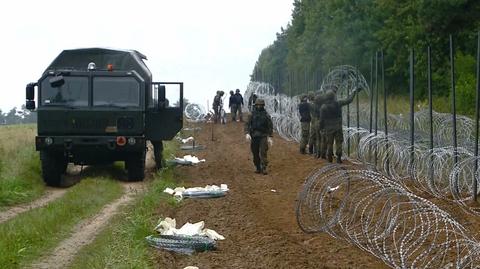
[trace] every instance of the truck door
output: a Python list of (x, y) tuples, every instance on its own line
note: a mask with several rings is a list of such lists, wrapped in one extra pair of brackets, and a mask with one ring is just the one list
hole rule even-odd
[(147, 107), (145, 118), (146, 125), (146, 129), (145, 133), (148, 140), (155, 141), (170, 140), (183, 128), (183, 82), (153, 82), (152, 85)]

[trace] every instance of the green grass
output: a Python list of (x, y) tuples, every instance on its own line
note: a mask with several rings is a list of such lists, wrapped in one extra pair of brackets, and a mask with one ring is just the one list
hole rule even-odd
[(0, 225), (0, 268), (18, 268), (31, 262), (42, 254), (52, 250), (59, 242), (68, 237), (72, 229), (80, 220), (85, 219), (95, 214), (102, 207), (107, 203), (121, 196), (122, 192), (122, 188), (118, 182), (102, 178), (89, 178), (83, 180), (75, 186), (71, 187), (63, 197), (50, 203), (44, 207), (31, 210), (16, 217)]
[(39, 197), (44, 191), (44, 184), (41, 177), (41, 173), (40, 162), (38, 154), (35, 150), (34, 139), (36, 132), (36, 125), (14, 125), (10, 126), (0, 126), (0, 208), (6, 206), (30, 201)]
[[(173, 172), (173, 168), (166, 168), (159, 172), (149, 184), (147, 192), (132, 204), (124, 208), (121, 213), (114, 217), (107, 228), (99, 234), (93, 243), (83, 248), (72, 263), (71, 268), (154, 268), (154, 263), (151, 253), (151, 248), (145, 243), (145, 237), (151, 234), (159, 218), (164, 216), (159, 216), (156, 212), (159, 204), (166, 203), (170, 206), (176, 206), (177, 202), (170, 196), (163, 193), (164, 188), (175, 186)], [(164, 156), (169, 156), (176, 145), (172, 142), (165, 144)]]

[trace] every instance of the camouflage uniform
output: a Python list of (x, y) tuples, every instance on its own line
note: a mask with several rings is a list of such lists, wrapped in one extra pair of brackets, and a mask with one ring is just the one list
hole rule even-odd
[(314, 111), (316, 118), (318, 126), (317, 133), (316, 135), (317, 139), (315, 147), (317, 148), (316, 154), (316, 158), (320, 158), (320, 157), (324, 159), (326, 158), (326, 140), (324, 135), (323, 126), (321, 126), (320, 121), (321, 121), (320, 114), (320, 110), (322, 106), (325, 102), (325, 98), (324, 94), (318, 94), (315, 98), (314, 102), (315, 106), (315, 111)]
[(342, 106), (347, 105), (352, 102), (358, 90), (356, 90), (346, 99), (337, 101), (335, 97), (335, 92), (329, 90), (325, 95), (325, 102), (322, 106), (320, 110), (320, 127), (323, 131), (324, 139), (325, 137), (326, 152), (327, 158), (329, 162), (333, 162), (333, 145), (335, 141), (335, 149), (336, 159), (338, 163), (341, 163), (341, 158), (343, 150), (343, 140), (342, 117)]
[(318, 108), (317, 108), (315, 103), (313, 102), (315, 97), (313, 93), (312, 93), (308, 96), (310, 108), (310, 114), (311, 120), (310, 125), (309, 140), (308, 145), (309, 143), (309, 154), (313, 154), (318, 149), (317, 146), (318, 137), (319, 123), (318, 117), (315, 112)]
[(268, 146), (267, 137), (273, 137), (273, 124), (270, 115), (266, 111), (263, 106), (263, 105), (259, 107), (258, 104), (264, 101), (260, 99), (256, 99), (256, 108), (248, 118), (245, 124), (245, 134), (250, 134), (251, 138), (251, 149), (253, 156), (253, 161), (256, 168), (256, 172), (259, 173), (267, 174), (267, 169), (268, 163), (267, 156)]
[(299, 114), (300, 114), (301, 134), (300, 149), (300, 153), (305, 154), (305, 148), (308, 142), (309, 142), (310, 134), (309, 136), (310, 129), (311, 115), (310, 110), (311, 106), (310, 105), (307, 101), (307, 97), (303, 95), (301, 102), (298, 106)]

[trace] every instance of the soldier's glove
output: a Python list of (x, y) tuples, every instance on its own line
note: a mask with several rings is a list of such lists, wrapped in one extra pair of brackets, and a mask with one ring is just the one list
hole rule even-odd
[(269, 138), (268, 136), (267, 141), (270, 147), (273, 146), (273, 140), (270, 136)]
[(245, 137), (248, 142), (252, 141), (251, 140), (251, 138), (250, 134), (246, 134), (246, 136)]

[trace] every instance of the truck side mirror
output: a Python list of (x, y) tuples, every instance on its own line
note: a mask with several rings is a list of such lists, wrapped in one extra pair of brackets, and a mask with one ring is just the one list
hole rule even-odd
[(26, 100), (34, 100), (35, 96), (34, 91), (34, 89), (36, 85), (36, 83), (29, 83), (28, 85), (27, 83), (26, 90)]
[(31, 110), (35, 110), (36, 106), (35, 101), (33, 100), (27, 100), (26, 103), (26, 109)]
[(57, 88), (62, 86), (63, 84), (64, 86), (65, 81), (63, 77), (63, 76), (59, 75), (61, 76), (56, 76), (50, 79), (49, 78), (49, 82), (52, 88)]
[(34, 99), (35, 99), (35, 94), (34, 90), (35, 90), (36, 83), (28, 83), (26, 87), (26, 109), (30, 110), (34, 110), (36, 107)]
[(166, 89), (165, 85), (159, 85), (158, 90), (158, 108), (164, 108), (166, 105)]

